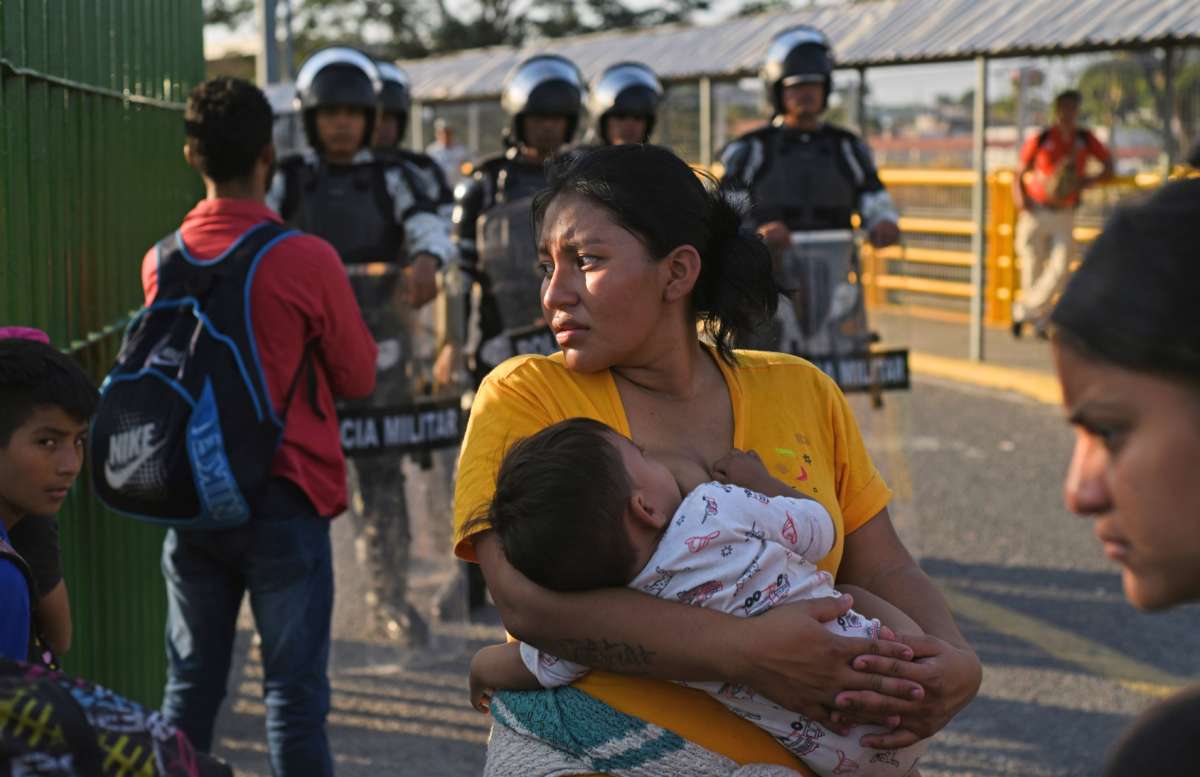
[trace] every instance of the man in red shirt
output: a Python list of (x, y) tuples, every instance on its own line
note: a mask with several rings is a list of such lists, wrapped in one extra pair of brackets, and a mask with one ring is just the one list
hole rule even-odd
[[(1059, 94), (1054, 101), (1056, 122), (1025, 142), (1019, 157), (1019, 171), (1014, 180), (1013, 196), (1018, 212), (1015, 245), (1021, 276), (1020, 295), (1013, 302), (1013, 336), (1019, 338), (1025, 323), (1033, 324), (1038, 336), (1045, 337), (1045, 325), (1054, 299), (1062, 290), (1068, 276), (1069, 255), (1073, 242), (1074, 209), (1078, 207), (1082, 189), (1113, 177), (1113, 165), (1110, 152), (1091, 131), (1076, 124), (1082, 96), (1077, 90), (1069, 89)], [(1103, 166), (1102, 172), (1094, 176), (1086, 175), (1087, 157), (1095, 157)]]
[[(333, 592), (329, 519), (346, 509), (346, 473), (334, 400), (367, 396), (374, 390), (376, 347), (360, 313), (340, 257), (329, 244), (313, 235), (291, 234), (265, 250), (250, 285), (250, 321), (271, 399), (281, 414), (286, 406), (283, 440), (275, 456), (268, 485), (251, 502), (252, 518), (240, 527), (215, 531), (170, 530), (165, 541), (162, 561), (168, 596), (168, 676), (162, 709), (170, 721), (185, 731), (200, 751), (211, 749), (214, 721), (225, 693), (240, 602), (247, 590), (261, 640), (269, 756), (275, 776), (334, 774), (324, 726), (331, 699), (327, 672)], [(197, 85), (187, 100), (185, 158), (203, 177), (207, 195), (184, 219), (178, 238), (186, 258), (199, 264), (222, 257), (244, 233), (264, 221), (281, 222), (264, 203), (274, 164), (271, 106), (256, 87), (238, 79), (216, 78)], [(142, 276), (147, 305), (157, 294), (157, 255), (152, 248), (143, 259)], [(311, 379), (302, 380), (290, 404), (286, 396), (302, 368), (309, 343), (316, 344)]]

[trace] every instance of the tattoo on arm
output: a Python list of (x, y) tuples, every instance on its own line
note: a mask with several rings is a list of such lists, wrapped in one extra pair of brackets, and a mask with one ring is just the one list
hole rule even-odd
[(558, 649), (553, 652), (567, 660), (596, 669), (607, 670), (625, 674), (644, 674), (656, 654), (643, 646), (620, 642), (612, 642), (606, 639), (565, 639), (558, 642)]

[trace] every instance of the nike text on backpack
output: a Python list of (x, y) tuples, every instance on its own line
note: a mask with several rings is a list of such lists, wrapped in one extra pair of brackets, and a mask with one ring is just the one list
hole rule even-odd
[[(91, 471), (97, 494), (108, 507), (141, 520), (182, 528), (211, 529), (239, 526), (250, 517), (250, 503), (266, 482), (274, 455), (281, 441), (284, 419), (275, 412), (265, 381), (252, 324), (250, 289), (261, 258), (276, 244), (294, 233), (267, 221), (248, 230), (218, 258), (201, 263), (189, 255), (178, 231), (156, 245), (158, 296), (128, 326), (117, 362), (101, 386), (101, 399), (89, 433)], [(303, 370), (313, 375), (307, 348), (287, 396), (288, 405)]]

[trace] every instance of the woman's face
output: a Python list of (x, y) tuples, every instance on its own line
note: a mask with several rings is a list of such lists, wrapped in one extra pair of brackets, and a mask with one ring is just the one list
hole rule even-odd
[(564, 194), (555, 198), (546, 209), (539, 242), (539, 268), (544, 275), (541, 289), (543, 314), (564, 353), (567, 367), (584, 373), (615, 367), (642, 364), (648, 359), (652, 338), (663, 322), (664, 292), (670, 271), (653, 257), (647, 247), (629, 231), (615, 223), (608, 211), (582, 195)]
[(1054, 353), (1068, 416), (1077, 433), (1074, 452), (1063, 488), (1067, 507), (1077, 514), (1095, 519), (1094, 531), (1108, 557), (1121, 564), (1126, 598), (1139, 609), (1156, 610), (1200, 597), (1200, 393), (1181, 382), (1130, 370), (1083, 356), (1068, 346), (1056, 342)]

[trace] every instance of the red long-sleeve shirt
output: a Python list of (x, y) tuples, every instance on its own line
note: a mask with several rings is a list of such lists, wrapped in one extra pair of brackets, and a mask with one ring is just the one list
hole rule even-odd
[[(361, 316), (343, 265), (334, 248), (317, 236), (302, 234), (280, 241), (263, 256), (251, 287), (252, 322), (268, 390), (277, 410), (282, 410), (288, 390), (299, 368), (306, 342), (317, 341), (316, 402), (326, 418), (318, 418), (304, 385), (299, 387), (287, 413), (282, 444), (271, 467), (271, 475), (291, 480), (304, 491), (320, 515), (333, 517), (344, 510), (347, 502), (345, 468), (334, 398), (355, 398), (369, 395), (374, 388), (376, 346)], [(219, 199), (201, 201), (182, 221), (181, 237), (190, 255), (200, 261), (215, 259), (251, 227), (264, 221), (280, 222), (279, 216), (265, 205), (251, 200)], [(142, 263), (142, 281), (147, 306), (157, 295), (157, 253), (151, 247)]]

